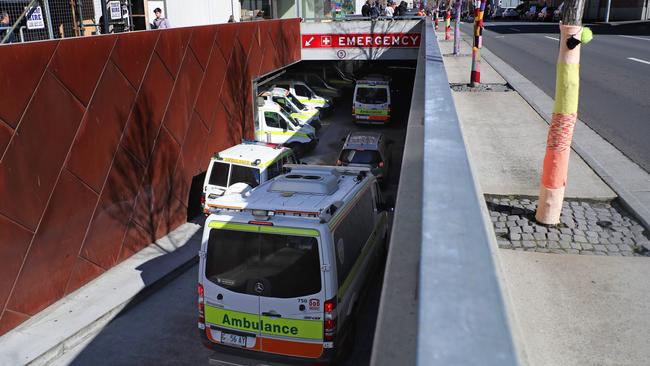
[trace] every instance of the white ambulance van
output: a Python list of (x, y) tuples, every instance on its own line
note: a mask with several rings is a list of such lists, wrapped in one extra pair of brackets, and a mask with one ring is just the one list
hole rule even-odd
[(307, 151), (315, 147), (318, 142), (315, 129), (309, 125), (301, 125), (292, 117), (286, 114), (277, 103), (265, 99), (261, 97), (258, 100), (258, 106), (255, 135), (257, 141), (283, 145), (291, 148), (296, 156), (302, 156)]
[(380, 76), (370, 76), (362, 80), (357, 81), (354, 91), (353, 102), (353, 119), (356, 123), (367, 124), (384, 124), (390, 122), (391, 108), (391, 93), (389, 81)]
[(227, 194), (240, 193), (245, 190), (252, 189), (284, 172), (283, 165), (288, 164), (294, 164), (298, 162), (291, 149), (280, 145), (270, 144), (253, 141), (246, 141), (215, 154), (210, 160), (203, 186), (202, 202), (204, 213), (210, 213), (210, 207), (217, 198)]
[(206, 219), (199, 257), (198, 291), (199, 311), (198, 327), (205, 344), (213, 348), (255, 357), (261, 353), (295, 361), (320, 363), (332, 361), (354, 340), (355, 315), (369, 276), (383, 260), (388, 236), (388, 214), (375, 177), (365, 168), (294, 165), (289, 172), (263, 184), (249, 194), (224, 196), (216, 201), (217, 211)]
[(269, 101), (273, 101), (279, 105), (285, 113), (292, 117), (302, 125), (309, 125), (315, 128), (316, 132), (321, 128), (320, 118), (320, 113), (318, 109), (309, 107), (303, 104), (293, 95), (287, 90), (282, 88), (274, 87), (259, 94), (259, 96), (264, 98)]
[(325, 113), (327, 114), (332, 111), (333, 105), (331, 99), (320, 96), (304, 82), (295, 80), (284, 80), (276, 82), (275, 86), (288, 90), (293, 95), (302, 103), (307, 106), (312, 108), (316, 108), (320, 110), (321, 114)]

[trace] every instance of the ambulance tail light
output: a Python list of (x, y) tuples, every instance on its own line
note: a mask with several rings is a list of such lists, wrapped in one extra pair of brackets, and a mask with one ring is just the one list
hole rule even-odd
[(200, 202), (203, 206), (204, 205), (206, 201), (206, 197), (205, 193), (202, 193), (200, 198)]
[(334, 310), (335, 310), (337, 303), (336, 297), (329, 300), (325, 301), (324, 306), (324, 332), (323, 337), (324, 341), (333, 341), (336, 333), (336, 322)]
[(342, 165), (342, 161), (341, 160), (337, 160), (336, 164), (337, 166), (341, 166)]
[(378, 163), (378, 167), (380, 168), (384, 168), (384, 163), (385, 162), (381, 161)]
[(198, 284), (197, 288), (198, 296), (198, 302), (199, 320), (198, 318), (199, 324), (200, 328), (202, 323), (204, 327), (205, 321), (205, 316), (204, 295), (204, 288), (202, 284)]

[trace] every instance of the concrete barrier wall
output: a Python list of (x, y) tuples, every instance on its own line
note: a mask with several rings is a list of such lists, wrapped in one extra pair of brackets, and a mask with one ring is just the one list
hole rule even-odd
[(277, 20), (142, 32), (0, 46), (0, 335), (4, 333), (185, 222), (189, 189), (192, 177), (204, 171), (209, 157), (216, 151), (253, 136), (252, 79), (300, 60), (300, 26), (298, 20)]

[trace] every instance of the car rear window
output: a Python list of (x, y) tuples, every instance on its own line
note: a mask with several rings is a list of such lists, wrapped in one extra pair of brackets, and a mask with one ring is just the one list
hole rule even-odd
[(380, 104), (387, 103), (388, 98), (387, 89), (383, 87), (370, 87), (358, 86), (356, 92), (356, 102), (367, 104)]
[(345, 163), (358, 164), (377, 164), (381, 161), (381, 157), (378, 151), (374, 150), (362, 150), (346, 149), (342, 151), (339, 161), (340, 160)]
[[(321, 289), (321, 283), (320, 262), (317, 238), (277, 234), (212, 229), (209, 236), (205, 273), (208, 280), (220, 286), (235, 292), (267, 297), (286, 298), (301, 297), (318, 293)], [(265, 287), (261, 294), (255, 292), (255, 285), (260, 281)]]
[(223, 163), (218, 161), (214, 161), (209, 180), (209, 184), (223, 187), (227, 187), (229, 185), (227, 184), (230, 165), (229, 163)]
[(260, 183), (260, 173), (259, 169), (252, 167), (241, 166), (237, 165), (233, 165), (232, 168), (230, 180), (230, 185), (237, 183), (245, 183), (253, 188), (257, 187)]

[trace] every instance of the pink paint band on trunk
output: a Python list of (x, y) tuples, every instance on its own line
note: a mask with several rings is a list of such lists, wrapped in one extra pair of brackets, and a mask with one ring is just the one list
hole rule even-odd
[(580, 40), (581, 35), (582, 31), (582, 26), (566, 25), (560, 24), (560, 50), (558, 56), (558, 63), (573, 64), (580, 64), (580, 45), (576, 46), (573, 50), (569, 50), (566, 44), (567, 39), (573, 35), (576, 39)]

